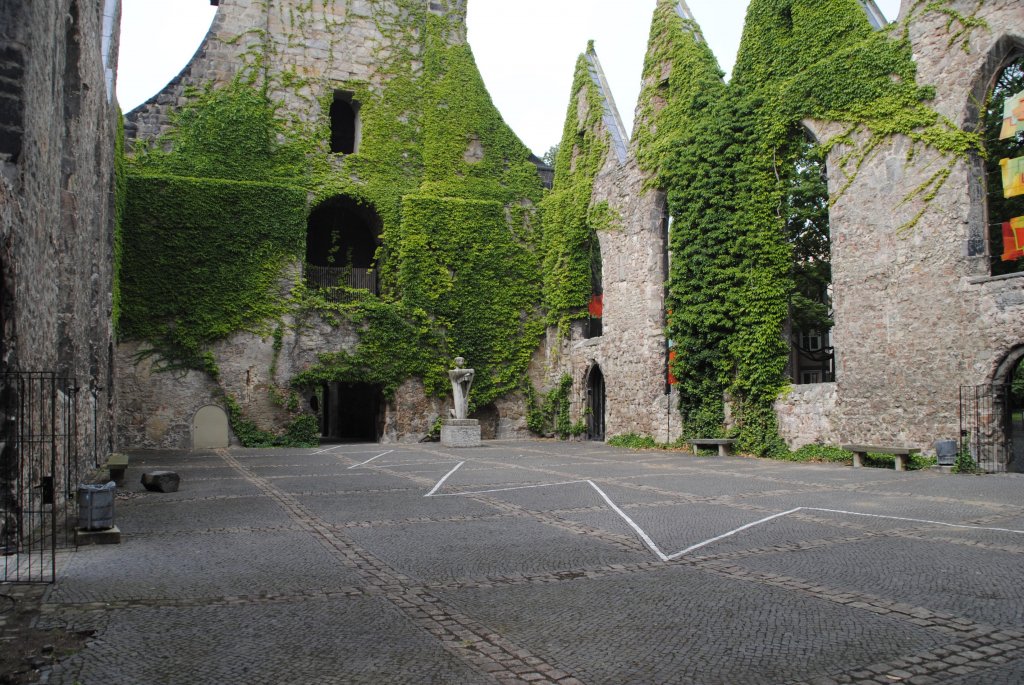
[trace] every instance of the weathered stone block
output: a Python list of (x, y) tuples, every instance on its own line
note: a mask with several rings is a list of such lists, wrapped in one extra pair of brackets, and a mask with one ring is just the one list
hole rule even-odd
[(180, 477), (177, 473), (170, 471), (153, 471), (144, 473), (141, 480), (143, 486), (149, 491), (156, 492), (170, 493), (178, 490), (180, 482)]
[(441, 429), (441, 444), (445, 447), (458, 448), (477, 447), (481, 446), (481, 432), (479, 421), (474, 419), (450, 419), (443, 422)]

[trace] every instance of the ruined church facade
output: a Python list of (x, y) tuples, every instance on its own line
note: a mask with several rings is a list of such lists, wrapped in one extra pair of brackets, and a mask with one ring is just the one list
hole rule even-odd
[[(831, 237), (834, 382), (794, 384), (775, 403), (779, 434), (791, 448), (812, 442), (908, 445), (929, 450), (936, 439), (959, 439), (965, 414), (979, 409), (961, 400), (967, 389), (1004, 387), (1024, 354), (1024, 281), (1016, 275), (992, 276), (993, 243), (987, 225), (998, 219), (987, 212), (981, 156), (963, 156), (928, 200), (914, 194), (949, 158), (926, 147), (895, 134), (870, 152), (854, 177), (845, 176), (846, 144), (832, 146), (827, 159)], [(684, 434), (668, 362), (673, 346), (666, 334), (671, 222), (664, 192), (623, 126), (593, 46), (581, 58), (576, 90), (562, 148), (586, 136), (599, 141), (602, 157), (589, 189), (589, 206), (606, 219), (594, 229), (600, 265), (593, 277), (590, 307), (565, 326), (548, 326), (529, 365), (530, 381), (542, 391), (571, 376), (571, 413), (592, 439), (634, 432), (668, 443)], [(286, 76), (289, 86), (273, 92), (289, 116), (319, 127), (332, 117), (324, 84), (335, 83), (337, 106), (353, 123), (346, 140), (332, 141), (343, 154), (357, 154), (365, 122), (347, 84), (358, 82), (385, 93), (390, 76), (379, 65), (399, 53), (417, 72), (426, 51), (418, 31), (391, 33), (409, 22), (407, 3), (318, 3), (298, 22), (289, 2), (261, 3), (223, 0), (208, 36), (193, 61), (163, 92), (128, 116), (128, 132), (137, 141), (155, 140), (170, 128), (172, 115), (208, 84), (225, 84), (247, 67)], [(119, 347), (121, 441), (134, 446), (187, 448), (193, 445), (196, 413), (206, 406), (224, 406), (225, 389), (246, 416), (264, 427), (280, 427), (289, 416), (267, 389), (286, 386), (326, 352), (357, 349), (360, 330), (320, 320), (306, 326), (286, 325), (276, 341), (267, 333), (237, 331), (212, 345), (219, 379), (201, 371), (159, 372), (158, 357), (142, 355), (147, 341), (124, 341)], [(946, 14), (923, 12), (906, 0), (894, 25), (888, 27), (872, 2), (859, 2), (865, 25), (909, 43), (920, 84), (935, 88), (930, 107), (958, 128), (973, 131), (997, 74), (1024, 53), (1024, 7), (1011, 0), (949, 0), (951, 11), (979, 18), (977, 27), (958, 37)], [(446, 401), (411, 377), (386, 398), (373, 397), (372, 440), (419, 440), (447, 410)], [(513, 390), (486, 406), (491, 437), (527, 436), (528, 398)], [(428, 14), (444, 20), (444, 40), (452, 46), (465, 43), (464, 2), (423, 3)], [(339, 403), (352, 384), (327, 384), (298, 398), (303, 411), (323, 412), (323, 403)], [(660, 2), (659, 11), (672, 10), (688, 39), (703, 40), (686, 2)], [(847, 132), (843, 123), (807, 119), (802, 125), (822, 144)], [(480, 132), (468, 132), (459, 163), (476, 164), (490, 152)], [(659, 134), (643, 116), (659, 106), (652, 98), (652, 85), (637, 104), (637, 127), (649, 139)], [(507, 219), (515, 206), (528, 208), (523, 225), (540, 225), (532, 211), (543, 195), (532, 190), (501, 209)], [(1007, 433), (997, 417), (975, 421), (972, 435)], [(282, 273), (282, 293), (302, 279), (302, 264)], [(1013, 458), (1006, 455), (990, 459), (989, 470), (1004, 470)], [(306, 213), (314, 216), (325, 198), (309, 197)], [(444, 197), (435, 178), (419, 188)], [(922, 210), (922, 218), (909, 231), (900, 229)], [(555, 168), (554, 194), (565, 170)]]

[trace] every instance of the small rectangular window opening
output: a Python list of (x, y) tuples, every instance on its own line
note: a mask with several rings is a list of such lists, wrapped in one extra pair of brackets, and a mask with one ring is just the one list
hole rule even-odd
[(346, 91), (336, 90), (330, 108), (331, 134), (330, 149), (332, 153), (352, 154), (357, 153), (360, 139), (359, 103), (353, 99), (353, 93)]

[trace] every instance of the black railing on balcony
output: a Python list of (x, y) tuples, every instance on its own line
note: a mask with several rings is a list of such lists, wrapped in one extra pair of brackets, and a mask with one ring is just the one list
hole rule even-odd
[(323, 290), (325, 298), (332, 302), (340, 299), (340, 292), (335, 290), (340, 286), (367, 290), (374, 294), (378, 294), (378, 281), (376, 272), (372, 269), (349, 267), (328, 267), (305, 264), (305, 279), (308, 286), (312, 288)]

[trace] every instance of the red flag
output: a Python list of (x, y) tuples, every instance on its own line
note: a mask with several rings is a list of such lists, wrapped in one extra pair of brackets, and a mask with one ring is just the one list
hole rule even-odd
[(1002, 224), (1004, 253), (1002, 255), (1002, 261), (1014, 261), (1024, 257), (1024, 217), (1018, 217)]
[(603, 314), (603, 294), (596, 294), (592, 296), (589, 305), (589, 315), (593, 318), (601, 318)]
[(675, 350), (669, 350), (669, 361), (668, 382), (670, 385), (674, 385), (678, 384), (678, 380), (672, 372), (672, 363), (676, 358), (677, 354)]

